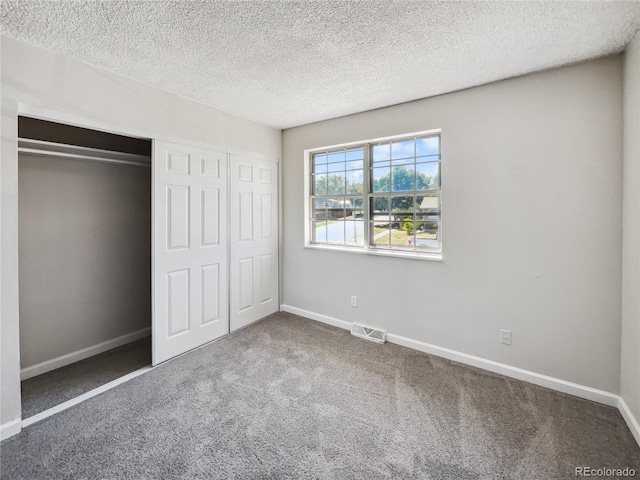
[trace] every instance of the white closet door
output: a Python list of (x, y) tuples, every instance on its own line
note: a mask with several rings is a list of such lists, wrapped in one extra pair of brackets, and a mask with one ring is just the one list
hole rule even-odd
[(230, 288), (231, 332), (279, 310), (278, 295), (278, 171), (276, 162), (255, 159), (233, 153), (230, 157), (230, 209), (231, 213), (230, 254)]
[(153, 316), (153, 365), (157, 364), (215, 339), (228, 333), (227, 242), (226, 220), (227, 216), (227, 165), (225, 152), (203, 149), (155, 140), (153, 154)]

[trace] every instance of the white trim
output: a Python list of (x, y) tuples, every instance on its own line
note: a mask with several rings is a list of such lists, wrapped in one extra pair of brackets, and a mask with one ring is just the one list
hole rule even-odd
[(14, 420), (13, 420), (0, 425), (0, 441), (4, 440), (21, 432), (21, 419), (19, 418)]
[[(304, 228), (304, 246), (310, 245), (312, 237), (310, 217), (311, 215), (311, 201), (310, 197), (311, 191), (311, 162), (312, 152), (309, 150), (304, 150), (303, 155), (303, 173), (304, 177), (303, 186), (303, 192), (304, 196), (303, 203), (303, 216), (302, 220)], [(363, 174), (364, 172), (364, 161), (363, 163)]]
[(352, 327), (352, 323), (341, 320), (331, 317), (306, 310), (291, 306), (286, 304), (281, 304), (281, 311), (290, 313), (321, 322), (330, 325), (350, 331)]
[(138, 331), (115, 338), (90, 347), (85, 348), (74, 352), (21, 369), (20, 376), (22, 381), (36, 376), (65, 366), (107, 351), (149, 336), (151, 333), (151, 328), (146, 328)]
[[(52, 121), (82, 128), (87, 128), (109, 133), (143, 139), (159, 140), (193, 147), (219, 151), (279, 163), (279, 156), (246, 151), (241, 149), (229, 148), (189, 138), (179, 137), (139, 128), (126, 126), (57, 110), (27, 104), (18, 102), (18, 115), (48, 121)], [(261, 123), (232, 114), (229, 114), (244, 120), (248, 120), (268, 128), (277, 129)]]
[(104, 132), (119, 135), (124, 135), (141, 139), (145, 139), (158, 138), (152, 132), (138, 128), (126, 127), (122, 125), (86, 117), (80, 115), (28, 104), (18, 102), (17, 111), (18, 115), (41, 120), (52, 121), (82, 128), (98, 130)]
[(316, 243), (309, 243), (302, 246), (306, 249), (330, 251), (345, 253), (352, 253), (387, 257), (400, 258), (407, 258), (417, 260), (422, 260), (439, 262), (443, 262), (443, 258), (442, 253), (420, 252), (385, 249), (371, 249), (359, 247), (352, 247), (344, 245), (336, 245)]
[(618, 402), (618, 408), (620, 412), (632, 433), (637, 443), (640, 445), (640, 425), (628, 406), (625, 400), (621, 397), (619, 397)]
[[(388, 333), (387, 340), (392, 343), (482, 369), (551, 389), (614, 407), (619, 407), (621, 399), (618, 395), (601, 390), (530, 371), (446, 348), (433, 345), (394, 334)], [(347, 330), (351, 329), (352, 323), (284, 304), (280, 310), (315, 320)]]
[(19, 101), (17, 110), (19, 116), (23, 116), (43, 120), (56, 122), (87, 129), (93, 129), (108, 133), (142, 139), (151, 140), (155, 139), (200, 148), (227, 151), (226, 147), (219, 146), (196, 140), (182, 138), (157, 132), (139, 128), (126, 126), (83, 116), (52, 109), (26, 104)]
[(46, 418), (65, 410), (82, 402), (107, 391), (117, 386), (143, 374), (154, 368), (155, 367), (149, 366), (130, 373), (126, 375), (87, 392), (81, 395), (26, 419), (21, 422), (22, 428), (25, 428)]
[(523, 381), (571, 395), (607, 405), (617, 407), (619, 396), (612, 393), (527, 370), (449, 349), (441, 347), (393, 334), (387, 334), (387, 340), (392, 343), (440, 357)]
[[(158, 161), (155, 157), (154, 153), (157, 146), (157, 139), (151, 138), (151, 195), (150, 199), (151, 209), (151, 256), (150, 260), (151, 288), (151, 329), (153, 330), (157, 322), (157, 315), (155, 303), (156, 279), (155, 281), (156, 267), (156, 242), (155, 235), (156, 223), (155, 219), (156, 213), (156, 206), (154, 201), (156, 193), (156, 183), (154, 180), (156, 176), (157, 165)], [(155, 338), (152, 333), (151, 350), (152, 367), (160, 364), (157, 360), (158, 357), (156, 337)]]
[(262, 154), (254, 152), (250, 152), (245, 150), (234, 148), (227, 148), (225, 151), (231, 155), (237, 155), (259, 160), (268, 161), (274, 163), (280, 163), (280, 158), (274, 155)]

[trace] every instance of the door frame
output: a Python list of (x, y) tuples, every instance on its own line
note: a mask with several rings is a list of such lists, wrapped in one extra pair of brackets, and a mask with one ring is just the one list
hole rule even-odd
[[(110, 122), (63, 111), (26, 103), (18, 102), (16, 111), (17, 115), (16, 119), (21, 116), (60, 123), (78, 127), (92, 129), (108, 133), (142, 139), (149, 140), (153, 143), (157, 140), (188, 145), (199, 148), (226, 151), (227, 171), (227, 186), (229, 186), (230, 155), (235, 154), (276, 163), (278, 180), (278, 224), (277, 228), (278, 236), (278, 307), (281, 303), (282, 285), (282, 209), (282, 170), (280, 164), (280, 157), (248, 151), (231, 147), (226, 147), (196, 140), (183, 138), (117, 123)], [(151, 162), (151, 216), (152, 220), (151, 231), (151, 289), (151, 332), (153, 344), (153, 331), (155, 323), (154, 271), (155, 244), (153, 236), (155, 208), (154, 201), (154, 186), (153, 177), (155, 170), (154, 156), (152, 147)], [(14, 286), (19, 298), (19, 271), (15, 278)], [(18, 339), (20, 330), (20, 316), (18, 311), (17, 325)], [(11, 239), (18, 245), (18, 230), (16, 227), (15, 236)], [(22, 370), (19, 363), (20, 353), (20, 348), (18, 343), (18, 371)], [(228, 326), (230, 332), (230, 312), (228, 312)], [(229, 282), (229, 268), (227, 268), (227, 282)], [(227, 220), (229, 220), (229, 208), (227, 208)], [(227, 252), (227, 263), (229, 255), (229, 246)], [(15, 146), (17, 150), (17, 131)], [(16, 171), (16, 189), (17, 187), (17, 169)]]
[[(146, 140), (153, 143), (153, 137), (148, 136), (152, 133), (136, 129), (121, 126), (55, 110), (30, 105), (19, 102), (17, 106), (16, 124), (19, 117), (24, 117), (59, 123), (77, 127), (96, 130), (102, 132)], [(150, 335), (153, 335), (153, 324), (154, 320), (153, 305), (153, 291), (151, 291), (151, 324), (149, 330)], [(18, 236), (20, 216), (18, 211), (16, 215), (17, 222), (14, 240), (19, 249), (19, 240)], [(20, 277), (18, 267), (16, 279), (17, 302), (20, 298)], [(153, 155), (151, 155), (150, 177), (152, 193), (153, 191)], [(153, 213), (154, 209), (153, 198), (150, 199), (151, 229), (153, 226)], [(20, 343), (17, 341), (18, 361), (18, 372), (22, 372), (20, 361)], [(153, 270), (153, 236), (151, 237), (151, 265), (150, 276)], [(17, 331), (19, 339), (21, 323), (18, 310)], [(19, 196), (17, 178), (18, 170), (16, 167), (16, 196)], [(18, 136), (16, 130), (16, 160), (18, 160), (19, 152), (17, 152)], [(130, 378), (134, 374), (127, 374), (124, 378)], [(22, 381), (21, 373), (18, 380)], [(137, 335), (140, 332), (132, 332)], [(99, 390), (103, 387), (99, 387), (95, 390)], [(21, 407), (21, 419), (23, 418)], [(19, 256), (17, 260), (19, 266)], [(117, 378), (114, 382), (118, 382)]]

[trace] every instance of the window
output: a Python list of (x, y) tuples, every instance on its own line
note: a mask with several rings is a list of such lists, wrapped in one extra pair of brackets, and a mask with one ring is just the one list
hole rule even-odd
[(440, 132), (433, 132), (381, 139), (343, 146), (317, 149), (308, 152), (309, 164), (309, 208), (307, 245), (323, 246), (366, 251), (370, 253), (386, 253), (412, 256), (416, 254), (439, 258), (441, 251), (441, 161)]

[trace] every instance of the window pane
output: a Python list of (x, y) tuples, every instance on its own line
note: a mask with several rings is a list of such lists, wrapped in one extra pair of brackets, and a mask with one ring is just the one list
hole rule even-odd
[(415, 238), (416, 248), (428, 250), (440, 250), (440, 245), (439, 222), (416, 222), (416, 240)]
[(399, 222), (393, 222), (391, 230), (391, 246), (408, 247), (412, 245), (414, 224), (412, 217), (405, 217)]
[(392, 183), (393, 191), (411, 191), (415, 189), (415, 171), (413, 166), (402, 166), (400, 167), (395, 167), (392, 172)]
[(420, 214), (428, 214), (436, 212), (440, 209), (440, 196), (436, 193), (437, 194), (420, 195), (416, 196), (416, 200), (417, 212)]
[(346, 153), (346, 159), (348, 160), (352, 160), (363, 159), (364, 157), (364, 148), (358, 148), (356, 149), (348, 150)]
[(371, 197), (371, 211), (374, 216), (374, 220), (383, 219), (389, 219), (389, 197), (385, 196), (380, 197)]
[(372, 240), (371, 243), (377, 246), (389, 246), (390, 233), (390, 229), (388, 227), (388, 223), (375, 222), (371, 224), (371, 229), (370, 236)]
[(418, 190), (435, 189), (440, 188), (440, 162), (431, 162), (429, 163), (419, 163), (416, 165), (417, 171), (417, 177), (418, 183), (417, 188)]
[(314, 168), (314, 173), (326, 173), (327, 171), (327, 165), (325, 164), (319, 164), (321, 165), (316, 165)]
[(398, 247), (409, 247), (409, 241), (413, 236), (414, 210), (414, 196), (407, 196), (401, 197), (397, 196), (391, 198), (392, 213), (390, 226), (391, 230), (391, 245)]
[(326, 164), (327, 160), (327, 155), (325, 154), (317, 154), (319, 155), (314, 155), (314, 166), (316, 166), (322, 164)]
[(346, 194), (359, 194), (363, 193), (363, 170), (357, 170), (355, 171), (351, 171), (346, 174), (347, 187)]
[(416, 141), (416, 156), (435, 155), (439, 154), (440, 150), (440, 140), (439, 136), (429, 137), (430, 138), (418, 139)]
[(319, 208), (316, 208), (312, 210), (312, 219), (318, 221), (326, 219), (326, 210), (322, 204), (316, 200), (315, 204), (319, 206)]
[(355, 161), (347, 162), (346, 164), (346, 168), (345, 168), (347, 171), (352, 170), (359, 170), (363, 169), (363, 161), (361, 160), (357, 160)]
[(322, 221), (320, 222), (312, 222), (313, 241), (318, 242), (327, 242), (327, 236), (326, 221)]
[(342, 171), (341, 173), (333, 173), (328, 176), (327, 181), (327, 195), (345, 195), (345, 175)]
[(328, 154), (328, 162), (331, 163), (340, 162), (344, 162), (345, 160), (345, 151), (339, 151), (337, 152), (333, 152)]
[(410, 248), (415, 248), (416, 242), (416, 237), (418, 226), (418, 222), (412, 222), (405, 222), (403, 226), (403, 230), (407, 233), (407, 246)]
[(314, 189), (313, 193), (316, 195), (327, 195), (327, 175), (325, 174), (314, 175)]
[(390, 177), (391, 175), (389, 167), (384, 167), (380, 168), (373, 168), (373, 192), (386, 192), (390, 191)]
[(350, 198), (351, 206), (350, 205), (351, 212), (351, 216), (355, 219), (363, 219), (364, 213), (363, 203), (364, 203), (362, 198)]
[(415, 157), (414, 141), (413, 139), (404, 141), (392, 143), (391, 148), (391, 157), (395, 159), (400, 158)]
[(364, 245), (364, 221), (360, 220), (358, 221), (349, 221), (345, 222), (346, 242), (350, 244)]
[(341, 218), (345, 218), (344, 197), (334, 197), (332, 198), (327, 198), (326, 201), (327, 218), (330, 219)]
[(327, 221), (327, 241), (330, 243), (341, 244), (345, 244), (345, 222), (344, 218), (333, 218)]
[(329, 163), (327, 166), (328, 173), (341, 172), (345, 170), (345, 165), (342, 161), (338, 163)]
[(376, 145), (373, 148), (373, 153), (372, 157), (374, 162), (389, 160), (390, 158), (390, 144), (386, 144)]
[(351, 198), (344, 198), (340, 200), (340, 206), (344, 208), (344, 212), (345, 218), (352, 219), (353, 219), (354, 212), (354, 208), (353, 201)]
[(414, 206), (414, 195), (408, 196), (395, 196), (391, 197), (391, 210), (394, 215), (408, 215), (412, 217), (415, 209)]

